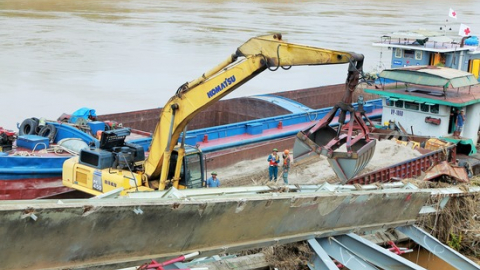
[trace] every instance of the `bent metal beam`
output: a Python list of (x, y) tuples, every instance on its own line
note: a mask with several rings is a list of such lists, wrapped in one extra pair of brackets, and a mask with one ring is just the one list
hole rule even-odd
[(197, 251), (203, 256), (305, 240), (315, 237), (322, 237), (382, 228), (393, 228), (414, 223), (422, 207), (430, 196), (428, 191), (398, 190), (385, 190), (340, 192), (322, 191), (303, 193), (247, 193), (191, 199), (163, 199), (133, 198), (80, 200), (10, 201), (0, 202), (0, 260), (3, 269), (68, 269), (85, 268), (110, 269), (137, 265), (152, 259), (164, 259)]

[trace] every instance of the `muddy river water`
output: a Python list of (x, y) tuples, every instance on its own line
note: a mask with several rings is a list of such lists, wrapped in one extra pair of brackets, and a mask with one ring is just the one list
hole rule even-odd
[[(384, 34), (398, 30), (411, 30), (421, 28), (436, 30), (445, 24), (456, 33), (461, 22), (480, 34), (480, 0), (460, 0), (456, 1), (438, 0), (415, 1), (347, 0), (334, 1), (324, 0), (252, 0), (246, 1), (196, 0), (119, 0), (115, 1), (95, 0), (72, 1), (50, 0), (0, 0), (0, 91), (2, 103), (0, 114), (0, 126), (14, 129), (17, 122), (32, 116), (55, 119), (64, 112), (70, 113), (81, 107), (94, 108), (101, 114), (162, 107), (181, 84), (196, 78), (222, 61), (244, 42), (254, 36), (278, 32), (288, 41), (338, 50), (354, 51), (365, 55), (365, 70), (373, 70), (383, 61), (385, 66), (389, 66), (389, 52), (370, 46)], [(318, 67), (295, 67), (288, 71), (264, 72), (226, 98), (266, 93), (344, 82), (347, 65)], [(457, 11), (459, 17), (455, 20), (447, 17), (450, 7)]]

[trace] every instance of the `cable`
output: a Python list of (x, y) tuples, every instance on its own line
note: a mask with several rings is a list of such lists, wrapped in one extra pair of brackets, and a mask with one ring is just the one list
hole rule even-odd
[(135, 177), (135, 175), (130, 167), (130, 166), (124, 154), (123, 153), (119, 153), (124, 160), (126, 165), (128, 169), (131, 173), (132, 175), (132, 179), (130, 180), (133, 180), (135, 184), (136, 188), (136, 191), (138, 191), (138, 187), (137, 180)]

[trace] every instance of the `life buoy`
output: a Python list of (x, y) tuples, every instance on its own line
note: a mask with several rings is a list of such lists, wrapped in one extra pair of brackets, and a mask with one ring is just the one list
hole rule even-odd
[(19, 135), (30, 135), (35, 134), (37, 126), (38, 126), (38, 122), (31, 118), (28, 118), (23, 121), (19, 128)]
[(56, 134), (56, 128), (54, 125), (50, 124), (45, 124), (38, 133), (39, 136), (45, 137), (49, 138), (49, 141), (52, 142), (54, 141)]

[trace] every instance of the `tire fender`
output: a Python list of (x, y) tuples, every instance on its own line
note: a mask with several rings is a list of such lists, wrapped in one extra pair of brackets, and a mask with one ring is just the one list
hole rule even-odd
[(43, 126), (38, 133), (39, 136), (45, 137), (49, 138), (49, 141), (52, 142), (54, 141), (56, 135), (56, 131), (57, 131), (55, 126), (51, 124), (47, 124)]
[(19, 135), (30, 135), (35, 134), (38, 124), (38, 122), (31, 118), (28, 118), (23, 121), (19, 128)]

